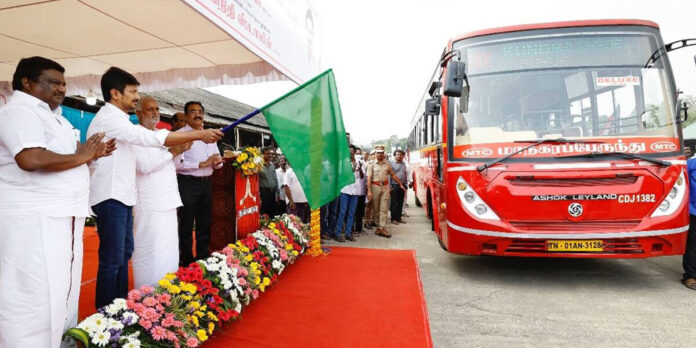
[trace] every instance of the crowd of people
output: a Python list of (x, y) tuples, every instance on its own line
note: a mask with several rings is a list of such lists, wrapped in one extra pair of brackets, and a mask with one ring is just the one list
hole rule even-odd
[[(172, 131), (155, 128), (160, 120), (159, 105), (153, 97), (138, 94), (139, 82), (133, 75), (117, 67), (110, 67), (100, 79), (104, 103), (89, 125), (84, 143), (79, 143), (80, 134), (60, 112), (66, 91), (65, 69), (55, 61), (38, 56), (23, 59), (17, 64), (12, 83), (14, 92), (7, 104), (0, 109), (0, 313), (0, 347), (60, 347), (63, 332), (77, 324), (79, 292), (82, 281), (83, 233), (86, 217), (95, 216), (99, 243), (95, 301), (96, 309), (109, 304), (115, 299), (127, 297), (131, 259), (135, 287), (154, 284), (165, 274), (191, 262), (208, 257), (211, 225), (211, 175), (226, 164), (216, 144), (224, 135), (220, 130), (203, 128), (205, 108), (201, 102), (190, 101), (172, 117)], [(376, 226), (378, 235), (389, 237), (385, 224), (390, 192), (392, 197), (392, 223), (403, 223), (401, 216), (405, 186), (408, 181), (402, 152), (397, 153), (392, 163), (385, 160), (384, 146), (377, 146), (371, 160), (363, 161), (361, 150), (351, 145), (351, 166), (357, 182), (344, 187), (339, 198), (323, 207), (322, 234), (340, 241), (351, 240), (363, 230), (363, 211), (367, 216), (365, 228)], [(310, 211), (306, 196), (293, 170), (284, 158), (275, 156), (275, 148), (264, 148), (264, 166), (260, 176), (261, 213), (272, 215), (289, 212), (308, 222)], [(129, 112), (134, 111), (139, 121), (137, 125), (130, 122)]]
[[(224, 134), (216, 129), (203, 129), (203, 104), (193, 101), (184, 106), (184, 126), (175, 132), (155, 128), (160, 116), (156, 99), (138, 94), (139, 83), (133, 75), (116, 67), (109, 68), (101, 78), (101, 87), (105, 102), (90, 124), (85, 143), (79, 143), (79, 134), (62, 114), (60, 106), (66, 94), (65, 69), (54, 61), (41, 57), (23, 58), (17, 65), (12, 82), (14, 92), (7, 104), (0, 109), (0, 290), (0, 347), (60, 347), (63, 331), (76, 325), (82, 272), (82, 239), (86, 216), (95, 215), (99, 242), (95, 305), (99, 308), (127, 295), (128, 287), (128, 263), (132, 256), (135, 286), (154, 284), (163, 275), (194, 259), (192, 251), (192, 227), (196, 225), (196, 259), (207, 257), (210, 232), (210, 174), (224, 164), (216, 144)], [(140, 125), (130, 123), (128, 113), (135, 109)]]
[[(377, 145), (367, 158), (363, 158), (362, 148), (350, 144), (350, 162), (355, 182), (342, 188), (339, 196), (331, 202), (321, 207), (321, 239), (334, 239), (339, 242), (354, 241), (367, 229), (376, 228), (375, 234), (386, 238), (392, 237), (386, 228), (388, 219), (395, 225), (406, 223), (403, 219), (407, 186), (412, 185), (408, 166), (404, 160), (404, 150), (394, 150), (392, 161), (386, 159), (384, 145)], [(310, 210), (307, 200), (294, 172), (284, 156), (276, 154), (275, 149), (269, 147), (263, 149), (264, 166), (259, 178), (261, 202), (260, 213), (271, 216), (288, 212), (297, 215), (305, 222), (309, 222)]]

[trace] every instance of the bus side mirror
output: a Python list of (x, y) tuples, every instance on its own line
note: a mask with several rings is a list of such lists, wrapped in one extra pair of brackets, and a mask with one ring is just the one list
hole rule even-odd
[[(687, 121), (688, 117), (688, 106), (686, 102), (682, 102), (680, 99), (677, 104), (678, 108), (678, 118), (677, 122), (680, 123)], [(683, 118), (681, 115), (683, 110)]]
[(465, 63), (457, 61), (450, 60), (447, 65), (447, 72), (443, 94), (450, 97), (460, 97), (462, 94), (463, 84), (465, 77)]
[(433, 81), (430, 86), (428, 92), (431, 97), (435, 97), (441, 86), (441, 83), (438, 81)]
[(440, 105), (439, 98), (430, 98), (425, 101), (425, 114), (428, 115), (432, 115), (436, 116), (440, 114)]

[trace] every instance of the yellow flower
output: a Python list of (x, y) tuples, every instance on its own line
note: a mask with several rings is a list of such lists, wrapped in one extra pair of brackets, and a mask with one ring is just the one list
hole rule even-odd
[(290, 244), (286, 244), (285, 247), (286, 250), (289, 251), (293, 249), (293, 246)]
[(259, 285), (261, 282), (261, 281), (260, 277), (256, 276), (258, 277), (255, 277), (254, 281), (255, 285)]
[(274, 222), (271, 222), (268, 226), (269, 228), (274, 229), (276, 226)]
[(208, 318), (212, 320), (217, 322), (218, 320), (219, 322), (219, 318), (212, 312), (207, 312), (206, 314)]
[(266, 277), (264, 277), (263, 280), (263, 285), (268, 286), (270, 283), (270, 279)]
[(169, 292), (173, 294), (179, 294), (181, 290), (179, 286), (173, 285), (167, 289), (168, 291)]
[(196, 310), (200, 308), (200, 304), (196, 301), (194, 301), (189, 304), (189, 305), (192, 309)]
[(248, 255), (244, 258), (248, 263), (248, 261), (252, 261), (253, 259), (253, 255)]
[(241, 155), (236, 158), (236, 162), (241, 163), (243, 162), (243, 158), (242, 160)]
[(190, 301), (192, 298), (192, 296), (188, 295), (180, 295), (182, 299), (187, 300), (185, 301)]
[(160, 286), (166, 289), (167, 289), (172, 286), (172, 285), (169, 280), (165, 278), (159, 280), (158, 283)]
[(293, 249), (292, 254), (294, 256), (296, 256), (300, 253), (298, 251), (294, 250)]
[(202, 317), (201, 318), (206, 314), (203, 312), (199, 311), (195, 311), (193, 314), (198, 317)]
[(202, 305), (200, 308), (201, 311), (206, 311), (207, 309), (207, 305)]
[(194, 316), (190, 316), (190, 320), (194, 325), (195, 327), (199, 327), (199, 324), (198, 317)]
[(208, 322), (208, 334), (212, 334), (213, 331), (215, 327), (214, 323), (210, 322), (209, 324)]
[(203, 342), (207, 340), (208, 338), (208, 337), (205, 330), (201, 329), (199, 329), (196, 333), (197, 336), (200, 341)]
[(174, 280), (175, 278), (176, 280), (176, 275), (173, 273), (168, 273), (163, 277), (166, 279), (170, 281)]

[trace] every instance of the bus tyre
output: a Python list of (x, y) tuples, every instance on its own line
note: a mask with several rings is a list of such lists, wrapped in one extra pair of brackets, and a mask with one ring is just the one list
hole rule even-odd
[(417, 207), (422, 207), (422, 204), (416, 195), (415, 198), (415, 203)]
[(431, 231), (435, 232), (435, 220), (434, 216), (433, 202), (429, 191), (427, 194), (427, 199), (428, 217), (431, 221)]

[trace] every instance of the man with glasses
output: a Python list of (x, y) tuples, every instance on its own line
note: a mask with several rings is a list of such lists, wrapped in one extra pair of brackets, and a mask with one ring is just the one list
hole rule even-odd
[[(211, 211), (212, 189), (210, 178), (214, 170), (222, 168), (223, 161), (216, 143), (205, 143), (201, 141), (194, 141), (190, 149), (184, 152), (174, 160), (177, 170), (177, 178), (179, 190), (183, 205), (178, 211), (179, 223), (179, 264), (185, 266), (196, 260), (206, 258), (209, 254), (209, 247), (211, 223)], [(186, 114), (187, 125), (177, 131), (182, 133), (204, 130), (204, 108), (201, 102), (195, 101), (190, 101), (185, 104), (184, 110)], [(193, 250), (193, 237), (192, 232), (195, 221), (196, 254), (194, 259)]]

